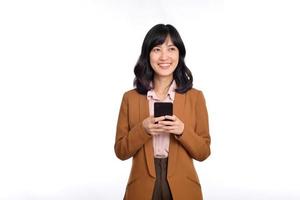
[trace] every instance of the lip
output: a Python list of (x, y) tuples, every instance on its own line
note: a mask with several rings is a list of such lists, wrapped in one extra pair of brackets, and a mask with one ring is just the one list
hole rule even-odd
[(164, 68), (162, 69), (169, 68), (171, 65), (171, 63), (159, 63), (159, 65), (158, 63), (159, 67)]

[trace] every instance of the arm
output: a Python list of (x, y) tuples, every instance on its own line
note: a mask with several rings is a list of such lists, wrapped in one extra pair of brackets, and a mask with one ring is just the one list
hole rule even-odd
[(125, 94), (123, 97), (120, 109), (119, 114), (117, 125), (116, 135), (114, 148), (116, 155), (119, 159), (124, 160), (128, 159), (134, 155), (151, 137), (151, 135), (148, 135), (142, 125), (142, 121), (137, 124), (131, 129), (130, 130), (129, 123), (129, 107), (128, 96)]
[(197, 93), (196, 110), (196, 124), (195, 128), (189, 126), (185, 126), (183, 133), (180, 137), (175, 137), (183, 146), (192, 157), (197, 160), (202, 161), (206, 159), (210, 154), (210, 137), (209, 132), (208, 117), (207, 110), (204, 97), (201, 91), (200, 93)]

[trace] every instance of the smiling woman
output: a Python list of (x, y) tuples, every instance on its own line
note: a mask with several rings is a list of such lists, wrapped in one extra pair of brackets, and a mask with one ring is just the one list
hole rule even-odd
[(169, 35), (168, 35), (164, 43), (153, 48), (150, 53), (150, 63), (152, 67), (155, 72), (156, 76), (160, 76), (165, 77), (167, 76), (172, 77), (172, 75), (178, 63), (179, 57), (179, 52), (177, 48), (173, 43)]
[[(204, 97), (201, 91), (192, 88), (193, 79), (190, 71), (184, 61), (186, 51), (182, 40), (177, 30), (171, 25), (158, 24), (150, 29), (143, 42), (141, 54), (134, 70), (136, 76), (134, 82), (136, 88), (125, 93), (121, 105), (117, 126), (115, 145), (115, 152), (118, 158), (122, 160), (133, 158), (132, 170), (128, 182), (124, 198), (126, 200), (141, 200), (139, 199), (166, 200), (179, 199), (202, 200), (202, 192), (197, 173), (194, 167), (192, 159), (203, 161), (210, 155), (210, 137), (209, 133), (207, 112)], [(154, 102), (168, 102), (173, 104), (173, 115), (169, 116), (162, 116), (154, 117)]]
[(171, 83), (170, 79), (174, 79), (177, 85), (176, 92), (183, 93), (192, 88), (193, 78), (192, 74), (189, 69), (185, 64), (184, 60), (186, 53), (185, 47), (183, 42), (177, 30), (172, 25), (168, 25), (158, 24), (151, 29), (147, 34), (144, 39), (142, 47), (141, 54), (136, 65), (134, 69), (135, 76), (134, 85), (136, 86), (136, 90), (141, 94), (146, 94), (158, 80), (162, 80), (159, 78), (155, 78), (153, 83), (154, 76), (159, 77), (159, 74), (169, 79), (167, 82)]

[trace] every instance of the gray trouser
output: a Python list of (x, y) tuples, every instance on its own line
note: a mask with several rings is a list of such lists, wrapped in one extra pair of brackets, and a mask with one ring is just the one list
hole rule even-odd
[(168, 158), (154, 158), (155, 164), (156, 175), (156, 179), (153, 193), (152, 200), (172, 200), (172, 196), (167, 180), (167, 172)]

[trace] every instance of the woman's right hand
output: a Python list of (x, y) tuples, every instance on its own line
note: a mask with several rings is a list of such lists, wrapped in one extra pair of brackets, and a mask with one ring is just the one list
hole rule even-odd
[(161, 132), (165, 132), (164, 125), (162, 125), (157, 122), (162, 121), (165, 119), (165, 116), (157, 117), (155, 118), (151, 116), (149, 117), (145, 119), (144, 119), (142, 124), (147, 133), (151, 135), (157, 135), (163, 133)]

